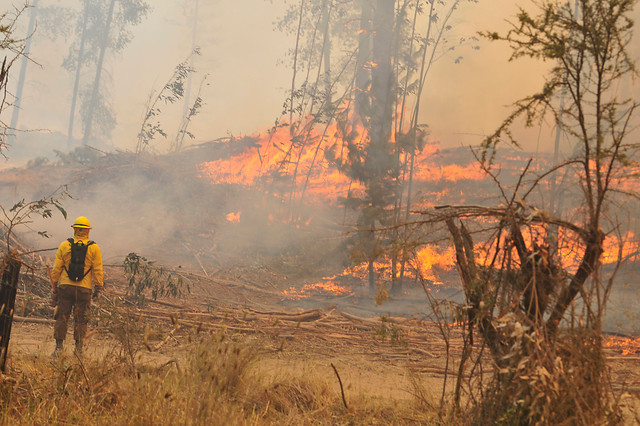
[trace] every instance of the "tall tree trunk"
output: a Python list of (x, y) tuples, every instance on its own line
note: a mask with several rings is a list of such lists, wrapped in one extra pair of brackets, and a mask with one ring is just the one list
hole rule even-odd
[[(398, 121), (398, 125), (397, 129), (400, 133), (404, 131), (404, 122), (405, 108), (407, 97), (407, 91), (410, 77), (412, 73), (410, 68), (407, 67), (404, 84), (403, 85), (402, 99), (400, 109), (400, 117)], [(420, 0), (416, 0), (411, 32), (409, 51), (407, 62), (409, 63), (413, 55), (413, 51), (414, 41), (416, 29), (418, 18), (419, 4)]]
[[(393, 35), (393, 24), (395, 13), (395, 1), (383, 0), (377, 0), (374, 14), (373, 63), (371, 86), (371, 117), (369, 133), (370, 144), (367, 161), (372, 178), (370, 183), (373, 188), (370, 192), (374, 199), (382, 197), (385, 191), (378, 193), (375, 189), (378, 185), (382, 185), (389, 167), (389, 147), (392, 125), (392, 98), (391, 94), (392, 80), (391, 59)], [(373, 206), (384, 207), (384, 201), (380, 198)]]
[[(392, 126), (392, 74), (391, 70), (392, 66), (391, 59), (393, 35), (393, 25), (395, 14), (395, 1), (383, 0), (377, 0), (373, 24), (375, 32), (373, 39), (373, 58), (374, 66), (372, 71), (371, 90), (371, 116), (369, 134), (369, 144), (365, 166), (368, 170), (369, 180), (367, 189), (373, 214), (369, 217), (369, 224), (371, 232), (375, 232), (376, 220), (383, 220), (389, 189), (388, 184), (390, 164), (394, 160), (389, 158), (389, 145)], [(373, 262), (377, 256), (377, 250), (373, 243), (370, 255), (370, 281), (373, 274), (372, 268)]]
[(16, 93), (10, 126), (11, 129), (16, 129), (18, 123), (23, 91), (26, 78), (26, 74), (29, 58), (30, 49), (35, 26), (35, 22), (37, 14), (37, 10), (38, 0), (34, 0), (31, 11), (25, 46), (22, 58), (20, 72), (17, 85)]
[[(312, 119), (301, 129), (295, 129), (296, 131), (300, 130), (298, 136), (302, 135), (299, 149), (292, 178), (292, 189), (290, 193), (290, 221), (298, 221), (300, 216), (296, 214), (294, 201), (297, 190), (297, 179), (300, 162), (305, 152), (306, 145), (311, 136), (311, 131), (318, 120)], [(322, 24), (324, 28), (323, 41), (315, 81), (312, 87), (314, 88), (314, 95), (319, 86), (323, 67), (323, 57), (329, 54), (326, 46), (330, 46), (329, 33), (328, 31), (332, 8), (331, 0), (324, 0), (322, 15), (315, 28)], [(324, 137), (328, 129), (329, 123), (326, 124), (325, 129), (316, 149), (307, 173), (306, 180), (300, 195), (299, 207), (302, 208), (305, 193), (311, 173)], [(323, 108), (331, 107), (326, 103), (331, 101), (331, 94), (332, 86), (331, 81), (326, 81), (328, 74), (324, 74), (327, 93), (324, 100), (318, 108), (321, 112)], [(317, 96), (313, 96), (308, 111), (302, 112), (310, 117), (314, 117), (314, 110)], [(329, 73), (326, 68), (328, 66), (325, 58), (324, 66), (325, 68), (325, 73)], [(315, 35), (316, 30), (314, 30), (314, 39)]]
[(296, 42), (294, 53), (293, 70), (292, 80), (291, 87), (291, 95), (289, 109), (289, 116), (290, 126), (294, 125), (293, 124), (294, 99), (295, 93), (295, 84), (297, 69), (297, 63), (299, 51), (299, 44), (303, 18), (304, 12), (304, 6), (305, 0), (301, 0), (300, 6), (298, 27), (297, 31)]
[(116, 0), (111, 0), (104, 29), (102, 44), (97, 64), (96, 73), (93, 85), (91, 99), (90, 98), (89, 110), (83, 138), (83, 145), (87, 145), (91, 132), (93, 117), (97, 102), (99, 92), (99, 88), (105, 53), (109, 43), (109, 31), (111, 26), (115, 4)]
[(332, 95), (331, 91), (332, 87), (331, 78), (331, 63), (330, 56), (331, 50), (330, 27), (330, 12), (331, 6), (330, 4), (331, 0), (325, 0), (323, 5), (324, 27), (323, 57), (324, 63), (324, 78), (325, 100), (325, 109), (331, 108), (332, 102)]
[[(415, 152), (411, 152), (410, 157), (409, 172), (409, 176), (407, 190), (407, 195), (405, 215), (405, 222), (408, 222), (410, 215), (411, 197), (413, 182), (414, 168), (415, 156)], [(399, 281), (402, 284), (404, 277), (405, 273), (406, 263), (408, 259), (408, 254), (405, 246), (403, 243), (400, 272)], [(406, 241), (406, 234), (405, 239)]]
[[(431, 2), (428, 18), (428, 24), (424, 40), (423, 51), (419, 76), (418, 92), (415, 107), (410, 122), (410, 128), (413, 132), (414, 140), (414, 146), (417, 142), (417, 129), (420, 104), (420, 100), (425, 79), (426, 74), (429, 68), (426, 60), (433, 23), (437, 15), (435, 12), (435, 2)], [(411, 153), (411, 159), (407, 195), (407, 199), (405, 215), (405, 222), (409, 220), (411, 205), (411, 196), (413, 179), (415, 151)], [(407, 259), (407, 255), (406, 248), (403, 248), (400, 276), (400, 280), (403, 280), (405, 272), (405, 266)], [(434, 51), (436, 46), (433, 46)], [(434, 58), (432, 53), (431, 58)]]
[(70, 110), (68, 132), (67, 147), (70, 151), (73, 138), (73, 130), (75, 117), (75, 113), (79, 87), (82, 63), (84, 62), (84, 53), (86, 38), (86, 32), (88, 23), (89, 7), (85, 2), (85, 7), (83, 21), (83, 25), (80, 44), (78, 53), (72, 98), (71, 106)]
[[(560, 152), (560, 140), (562, 133), (563, 117), (565, 105), (566, 90), (562, 89), (561, 94), (560, 103), (556, 123), (556, 131), (554, 143), (553, 164), (558, 164)], [(557, 181), (560, 177), (558, 172), (554, 172), (551, 181), (551, 192), (550, 209), (553, 215), (559, 217), (561, 216), (561, 200), (559, 196), (559, 192), (560, 188)], [(551, 225), (549, 231), (550, 254), (556, 260), (559, 252), (559, 230), (557, 225)], [(579, 9), (579, 0), (575, 0), (573, 20), (577, 20)], [(568, 77), (568, 70), (565, 70), (564, 77), (565, 83)]]
[[(397, 249), (398, 245), (394, 243), (394, 248), (392, 254), (392, 280), (391, 295), (401, 295), (403, 287), (403, 277), (404, 263), (402, 259), (400, 261), (400, 274), (398, 270), (399, 255), (405, 256), (406, 251), (402, 243), (402, 250)], [(395, 107), (396, 115), (394, 119), (395, 126), (393, 131), (397, 142), (397, 135), (403, 131), (404, 107), (406, 102), (408, 82), (411, 72), (410, 67), (407, 67), (402, 95), (402, 100), (396, 98), (396, 105)], [(406, 241), (405, 234), (398, 226), (402, 212), (403, 200), (403, 190), (398, 190), (396, 201), (394, 208), (394, 220), (393, 224), (394, 228), (393, 234), (396, 241), (401, 239)], [(398, 177), (398, 185), (401, 189), (406, 181), (407, 163), (408, 156), (406, 151), (396, 145), (395, 151), (397, 170), (402, 170), (401, 176)], [(416, 0), (415, 8), (413, 18), (409, 49), (407, 57), (410, 58), (413, 56), (413, 45), (419, 7), (419, 0)], [(400, 37), (395, 38), (394, 56), (398, 57), (400, 50)], [(400, 87), (400, 77), (399, 60), (396, 60), (396, 66), (395, 71), (397, 80), (396, 84)], [(409, 0), (405, 0), (400, 10), (403, 14), (409, 4)], [(400, 108), (399, 116), (397, 116), (398, 104)], [(401, 155), (404, 150), (404, 160), (402, 160)], [(402, 19), (400, 12), (397, 19)]]
[(359, 118), (364, 114), (368, 116), (369, 106), (369, 87), (371, 80), (371, 73), (368, 63), (371, 59), (372, 27), (373, 12), (371, 0), (360, 0), (361, 6), (361, 12), (360, 25), (358, 39), (358, 52), (356, 60), (357, 64), (355, 82), (356, 89), (355, 96), (355, 116)]
[(373, 57), (374, 67), (372, 71), (372, 85), (371, 89), (372, 97), (375, 101), (372, 105), (371, 140), (384, 145), (389, 141), (392, 125), (391, 91), (392, 85), (392, 65), (391, 61), (393, 36), (393, 25), (395, 14), (395, 1), (385, 0), (377, 0), (374, 18), (374, 25), (375, 31), (373, 47)]
[[(196, 44), (197, 34), (198, 12), (199, 4), (199, 0), (195, 0), (192, 31), (192, 35), (191, 54), (189, 64), (190, 69), (194, 69), (195, 52), (197, 48)], [(189, 72), (184, 97), (183, 119), (187, 119), (189, 114), (190, 106), (190, 99), (192, 84), (193, 76), (193, 72)]]

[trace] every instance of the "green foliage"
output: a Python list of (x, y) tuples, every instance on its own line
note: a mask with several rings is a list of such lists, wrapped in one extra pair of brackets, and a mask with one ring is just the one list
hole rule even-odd
[(398, 346), (407, 347), (408, 343), (405, 338), (404, 331), (391, 322), (390, 322), (388, 316), (384, 315), (380, 317), (381, 324), (378, 327), (374, 328), (374, 337), (380, 341), (383, 342), (388, 338), (391, 345), (394, 346)]
[[(172, 104), (184, 97), (185, 91), (185, 83), (189, 77), (195, 70), (189, 66), (191, 56), (201, 54), (197, 48), (191, 54), (189, 58), (177, 65), (171, 77), (155, 97), (151, 94), (147, 110), (139, 131), (136, 149), (136, 153), (140, 153), (149, 147), (151, 141), (158, 135), (166, 138), (167, 135), (163, 128), (159, 119), (161, 112), (160, 103)], [(201, 99), (198, 97), (191, 108), (189, 119), (196, 114), (201, 105)], [(186, 131), (186, 125), (181, 128), (183, 138)]]
[[(471, 216), (453, 208), (446, 220), (453, 238), (467, 302), (458, 316), (468, 325), (469, 337), (476, 326), (497, 367), (488, 387), (485, 382), (470, 388), (479, 398), (472, 397), (471, 424), (617, 424), (620, 420), (618, 403), (609, 382), (602, 345), (602, 321), (608, 295), (614, 282), (615, 272), (607, 281), (599, 263), (606, 231), (622, 227), (617, 215), (632, 198), (621, 182), (637, 171), (637, 143), (630, 136), (635, 110), (639, 105), (631, 95), (620, 90), (622, 77), (633, 77), (637, 71), (629, 52), (634, 0), (583, 0), (575, 2), (535, 0), (536, 13), (520, 11), (510, 31), (504, 35), (488, 32), (483, 34), (489, 39), (507, 41), (512, 49), (511, 59), (532, 58), (550, 62), (552, 67), (539, 91), (516, 102), (513, 111), (496, 131), (485, 140), (478, 156), (482, 166), (497, 184), (507, 207), (505, 216), (496, 216), (502, 230), (497, 232), (485, 223), (486, 216), (477, 215), (477, 226), (491, 235), (483, 245), (491, 248), (480, 258), (493, 259), (482, 266), (496, 268), (494, 273), (477, 269), (475, 246), (464, 223)], [(527, 183), (528, 165), (522, 171), (516, 188), (507, 191), (491, 168), (498, 145), (505, 141), (518, 146), (511, 129), (522, 122), (530, 127), (550, 116), (571, 143), (570, 154), (531, 183)], [(580, 188), (575, 210), (561, 212), (552, 198), (564, 196), (552, 190), (550, 208), (532, 201), (534, 191), (547, 195), (546, 178), (555, 187), (560, 168), (567, 172), (562, 185)], [(565, 231), (574, 235), (571, 239), (579, 265), (574, 271), (564, 266), (557, 234)], [(548, 230), (531, 241), (522, 234), (534, 235), (533, 225)], [(463, 368), (459, 368), (458, 381), (463, 379)], [(508, 237), (495, 237), (508, 229)], [(461, 222), (459, 229), (454, 223), (454, 216)], [(498, 260), (502, 253), (515, 253)]]
[[(62, 205), (62, 200), (69, 196), (65, 185), (50, 195), (41, 199), (28, 202), (24, 199), (17, 202), (8, 210), (0, 205), (1, 216), (0, 220), (6, 231), (5, 235), (7, 252), (10, 254), (14, 228), (18, 226), (27, 226), (31, 223), (34, 216), (45, 218), (51, 217), (53, 213), (52, 208), (57, 209), (66, 219), (66, 212)], [(22, 55), (24, 40), (16, 40), (12, 35), (17, 21), (23, 12), (29, 7), (26, 3), (23, 7), (15, 9), (12, 15), (7, 12), (0, 12), (0, 48), (5, 55), (0, 65), (0, 116), (6, 106), (7, 92), (7, 83), (9, 79), (9, 71), (14, 62)], [(0, 119), (0, 151), (5, 148), (5, 139), (10, 129)], [(48, 237), (47, 231), (37, 231), (42, 237)], [(30, 162), (29, 167), (37, 165)], [(9, 51), (13, 56), (7, 55)]]
[[(364, 192), (351, 192), (341, 200), (346, 208), (355, 212), (357, 232), (350, 234), (348, 243), (354, 250), (353, 257), (369, 261), (369, 285), (372, 292), (376, 289), (374, 261), (386, 253), (404, 272), (405, 249), (399, 241), (407, 241), (398, 223), (410, 215), (412, 201), (411, 184), (415, 156), (425, 145), (428, 135), (426, 126), (419, 122), (419, 104), (426, 78), (436, 58), (448, 56), (466, 46), (477, 48), (477, 37), (453, 37), (451, 18), (458, 6), (476, 1), (405, 1), (401, 2), (305, 0), (291, 3), (278, 25), (278, 29), (296, 36), (296, 46), (290, 51), (294, 68), (291, 87), (283, 109), (283, 119), (289, 121), (291, 137), (284, 166), (296, 162), (296, 174), (300, 160), (316, 145), (315, 153), (324, 152), (325, 160), (352, 181), (362, 184)], [(324, 146), (314, 140), (314, 126), (323, 139), (334, 122), (337, 128), (334, 146)], [(290, 201), (300, 193), (300, 205), (307, 185), (298, 192), (294, 176)], [(307, 169), (308, 177), (316, 163), (314, 153), (314, 162)], [(456, 54), (455, 63), (460, 62), (462, 56)], [(398, 282), (396, 273), (392, 275), (394, 283)], [(392, 286), (395, 293), (400, 286)]]
[(184, 139), (187, 135), (190, 139), (194, 139), (195, 137), (188, 129), (189, 125), (191, 121), (199, 112), (203, 104), (203, 100), (201, 94), (202, 89), (205, 84), (208, 75), (205, 75), (202, 80), (200, 84), (196, 98), (191, 107), (189, 107), (181, 125), (176, 135), (173, 146), (173, 150), (178, 151), (183, 147)]
[(13, 38), (13, 32), (17, 21), (26, 9), (26, 5), (21, 8), (17, 9), (12, 13), (0, 11), (0, 49), (7, 50), (18, 54), (21, 50), (23, 40), (20, 40)]
[[(133, 298), (139, 305), (144, 305), (146, 301), (145, 293), (150, 289), (153, 300), (157, 300), (158, 297), (178, 297), (182, 296), (183, 281), (181, 276), (168, 271), (161, 267), (156, 267), (153, 262), (135, 253), (130, 253), (123, 262), (125, 274), (129, 281), (128, 286), (127, 294)], [(186, 291), (190, 291), (188, 284)]]
[[(48, 196), (37, 200), (28, 202), (24, 199), (18, 201), (8, 210), (0, 205), (0, 211), (3, 216), (0, 221), (4, 226), (6, 230), (6, 242), (7, 252), (10, 252), (14, 229), (19, 226), (27, 226), (33, 222), (33, 218), (39, 216), (45, 219), (53, 216), (54, 209), (59, 211), (66, 220), (67, 213), (62, 204), (63, 200), (70, 197), (67, 191), (67, 187), (63, 186), (58, 189)], [(41, 231), (36, 231), (40, 236), (48, 238), (49, 236), (46, 230)]]
[[(507, 41), (512, 49), (511, 61), (525, 56), (555, 63), (541, 90), (516, 102), (514, 110), (504, 121), (500, 127), (483, 142), (482, 159), (491, 164), (496, 145), (503, 141), (519, 146), (511, 131), (512, 126), (522, 120), (528, 126), (538, 125), (551, 114), (557, 123), (568, 136), (576, 139), (589, 156), (604, 158), (610, 155), (622, 155), (636, 148), (619, 143), (627, 128), (628, 120), (637, 106), (633, 100), (618, 92), (617, 81), (627, 75), (635, 75), (637, 70), (628, 50), (632, 35), (633, 22), (630, 16), (636, 0), (588, 0), (579, 2), (580, 12), (575, 18), (574, 2), (544, 2), (535, 0), (539, 14), (533, 15), (521, 9), (517, 21), (505, 35), (487, 31), (480, 34), (491, 40)], [(565, 103), (562, 111), (553, 104), (564, 92), (571, 97), (571, 101)]]

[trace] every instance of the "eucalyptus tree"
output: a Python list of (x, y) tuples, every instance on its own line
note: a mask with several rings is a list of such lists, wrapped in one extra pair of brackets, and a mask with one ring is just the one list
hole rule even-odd
[[(132, 27), (141, 23), (150, 11), (150, 5), (144, 0), (111, 0), (107, 2), (95, 0), (78, 0), (78, 8), (59, 6), (50, 6), (41, 12), (43, 24), (53, 36), (65, 38), (71, 36), (72, 40), (69, 50), (63, 61), (62, 66), (74, 75), (68, 130), (68, 144), (72, 143), (79, 99), (83, 131), (82, 141), (86, 145), (94, 130), (94, 126), (98, 126), (99, 132), (108, 136), (115, 125), (115, 114), (110, 106), (105, 84), (104, 62), (106, 55), (123, 51), (133, 38)], [(60, 19), (74, 22), (70, 27), (68, 23), (60, 25)], [(88, 75), (94, 75), (90, 81), (85, 80)], [(67, 31), (68, 27), (73, 30), (70, 36)]]
[[(187, 83), (192, 75), (195, 71), (189, 64), (193, 63), (192, 57), (200, 54), (200, 50), (196, 48), (187, 59), (176, 66), (171, 76), (162, 88), (158, 91), (152, 91), (149, 97), (144, 118), (137, 136), (136, 153), (138, 155), (146, 151), (151, 147), (151, 143), (158, 135), (166, 138), (168, 136), (163, 127), (160, 120), (160, 116), (162, 112), (162, 105), (173, 104), (184, 98), (186, 91)], [(203, 101), (200, 95), (201, 89), (206, 79), (206, 75), (202, 81), (195, 100), (188, 110), (174, 139), (171, 144), (171, 151), (179, 151), (182, 147), (185, 136), (194, 137), (188, 130), (188, 127), (192, 118), (197, 115), (202, 105)]]
[[(426, 139), (425, 124), (420, 121), (419, 107), (427, 77), (437, 59), (449, 56), (460, 44), (455, 40), (451, 19), (457, 9), (469, 0), (438, 1), (434, 0), (354, 0), (346, 1), (324, 0), (302, 0), (293, 3), (279, 23), (280, 28), (295, 36), (296, 43), (291, 52), (293, 67), (291, 89), (282, 115), (290, 127), (291, 139), (286, 158), (281, 165), (293, 165), (291, 192), (292, 210), (303, 202), (310, 174), (317, 161), (315, 155), (305, 171), (300, 170), (300, 160), (309, 148), (312, 130), (317, 130), (320, 136), (312, 149), (334, 164), (349, 179), (366, 187), (364, 195), (349, 194), (343, 202), (358, 213), (357, 227), (360, 231), (351, 240), (355, 250), (368, 262), (370, 288), (375, 289), (374, 261), (384, 255), (392, 259), (395, 290), (400, 290), (398, 258), (406, 259), (407, 253), (402, 256), (403, 236), (397, 229), (388, 233), (375, 232), (381, 228), (391, 228), (407, 218), (411, 203), (411, 184), (415, 153), (421, 150)], [(331, 125), (339, 136), (339, 142), (331, 146), (322, 146)], [(306, 172), (302, 187), (296, 185), (297, 175)], [(297, 213), (293, 211), (291, 217), (296, 221)]]

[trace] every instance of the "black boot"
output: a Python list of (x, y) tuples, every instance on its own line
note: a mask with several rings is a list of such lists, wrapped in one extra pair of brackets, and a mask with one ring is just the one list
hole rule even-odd
[(63, 351), (63, 340), (58, 340), (57, 338), (56, 343), (56, 347), (53, 353), (52, 352), (52, 357), (56, 358), (62, 355)]

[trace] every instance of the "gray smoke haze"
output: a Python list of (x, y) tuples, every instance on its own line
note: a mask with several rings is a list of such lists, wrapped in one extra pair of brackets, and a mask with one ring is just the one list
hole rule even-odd
[[(190, 126), (196, 143), (227, 135), (253, 134), (268, 129), (280, 113), (291, 79), (291, 58), (286, 54), (295, 44), (295, 39), (276, 30), (274, 25), (292, 1), (243, 0), (198, 1), (198, 14), (196, 44), (203, 54), (196, 57), (193, 65), (197, 69), (192, 92), (208, 74), (202, 90), (203, 109)], [(460, 49), (437, 60), (428, 78), (421, 104), (422, 121), (430, 126), (432, 136), (444, 147), (479, 144), (483, 136), (496, 128), (508, 111), (507, 105), (540, 87), (545, 70), (551, 65), (525, 60), (508, 63), (509, 49), (503, 44), (480, 40), (480, 50)], [(105, 149), (133, 150), (150, 94), (163, 86), (177, 64), (185, 60), (191, 50), (195, 1), (155, 0), (148, 16), (138, 25), (131, 28), (132, 41), (121, 54), (107, 55), (105, 73), (110, 85), (109, 100), (116, 114), (117, 125)], [(46, 143), (41, 132), (21, 133), (13, 143), (13, 159), (52, 155), (52, 149), (67, 150), (66, 139), (73, 75), (61, 67), (62, 59), (68, 50), (70, 39), (50, 40), (36, 28), (31, 49), (31, 56), (35, 63), (29, 63), (18, 129), (45, 131)], [(452, 20), (455, 36), (468, 38), (483, 30), (506, 30), (506, 19), (512, 20), (518, 5), (530, 6), (531, 1), (492, 0), (475, 3), (461, 2)], [(551, 148), (552, 131), (550, 127), (523, 133), (525, 151), (546, 150)], [(163, 106), (163, 123), (171, 141), (176, 132), (183, 105)], [(77, 2), (69, 0), (54, 1), (40, 0), (39, 7), (54, 6), (78, 7)], [(18, 36), (26, 34), (28, 11), (18, 25)], [(20, 6), (23, 2), (2, 0), (0, 9)], [(165, 150), (169, 141), (157, 140), (158, 150)], [(10, 89), (15, 88), (17, 77), (10, 81)], [(7, 122), (11, 112), (5, 111)], [(457, 64), (458, 55), (464, 56)]]
[[(30, 226), (16, 229), (17, 233), (35, 249), (53, 248), (72, 234), (71, 225), (77, 216), (86, 216), (92, 223), (90, 238), (99, 243), (103, 252), (105, 263), (120, 263), (127, 254), (133, 252), (163, 264), (187, 266), (191, 269), (218, 269), (238, 264), (260, 265), (262, 257), (276, 257), (285, 253), (294, 257), (303, 255), (302, 245), (307, 247), (311, 263), (319, 264), (344, 260), (345, 256), (335, 250), (344, 229), (342, 210), (312, 202), (299, 212), (304, 221), (311, 219), (311, 224), (298, 228), (286, 222), (291, 212), (282, 199), (262, 189), (229, 184), (213, 184), (197, 170), (200, 153), (190, 157), (188, 149), (185, 156), (175, 155), (157, 158), (148, 156), (134, 163), (131, 156), (102, 157), (90, 165), (73, 168), (44, 165), (28, 179), (18, 179), (11, 185), (0, 185), (0, 201), (3, 206), (10, 206), (23, 198), (28, 201), (46, 197), (61, 185), (68, 184), (68, 190), (73, 198), (62, 200), (68, 215), (66, 219), (54, 209), (53, 217), (48, 219), (35, 218)], [(46, 230), (51, 238), (41, 238), (35, 231)], [(230, 213), (240, 215), (236, 224), (227, 218)]]

